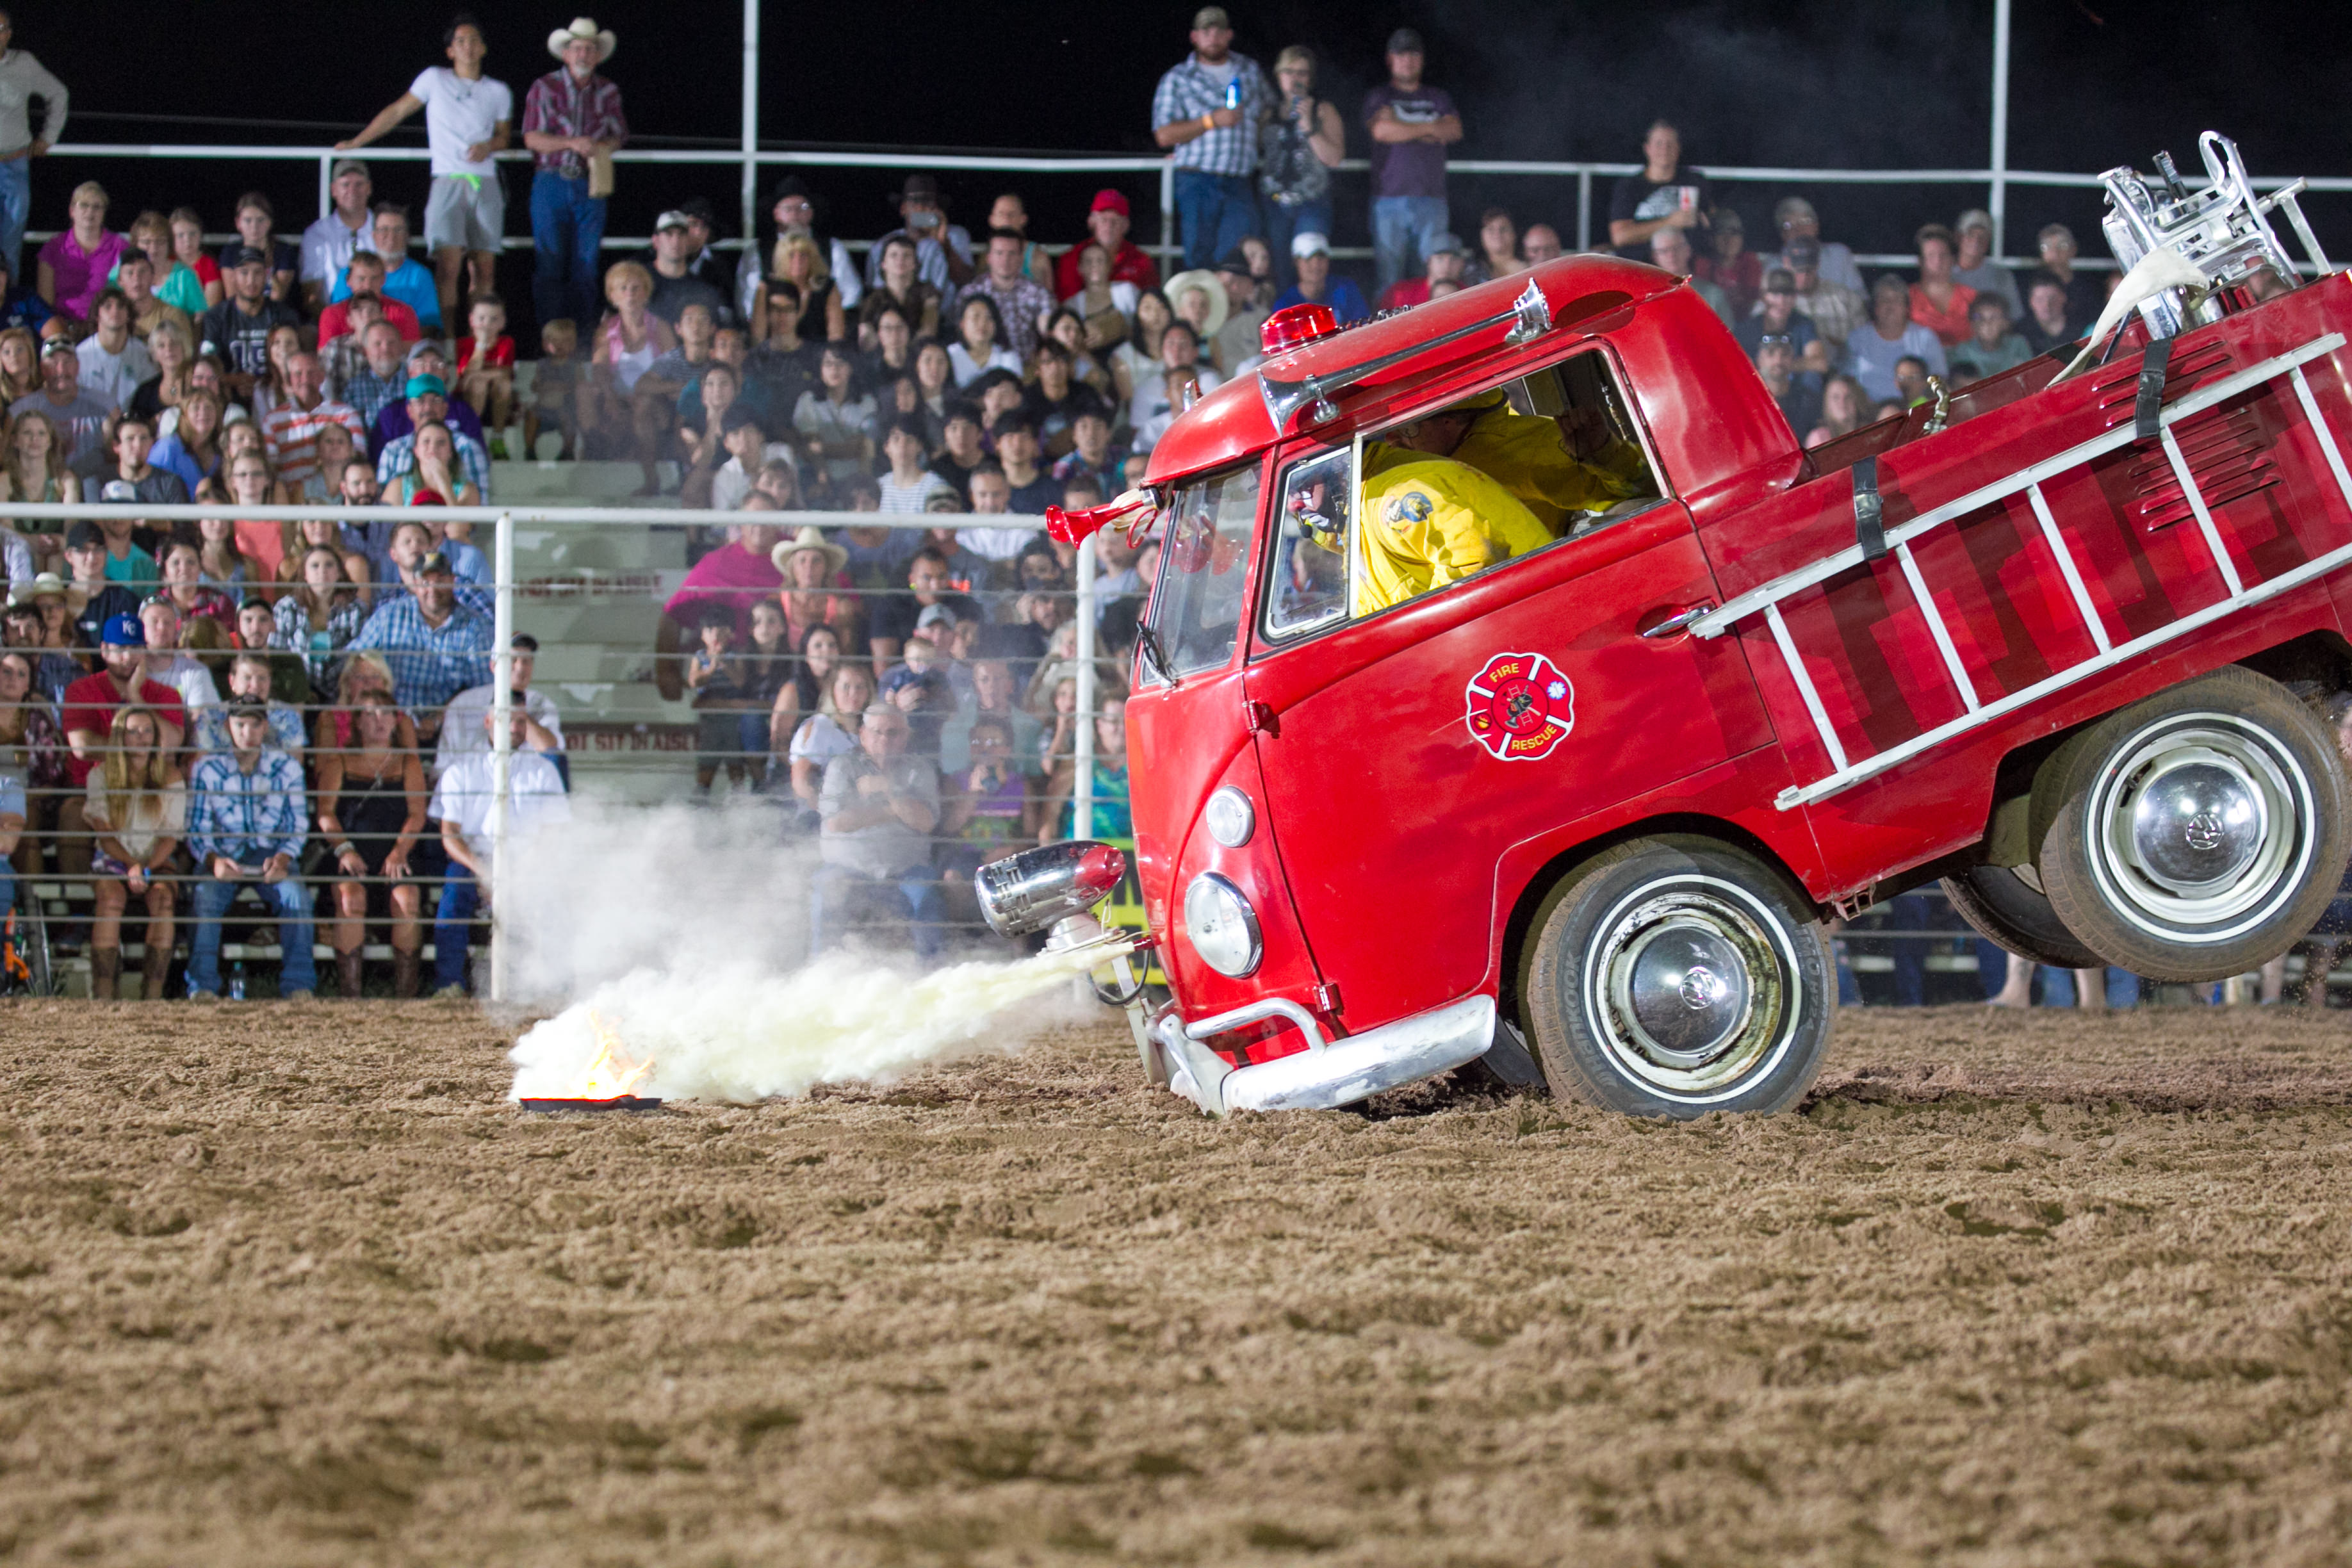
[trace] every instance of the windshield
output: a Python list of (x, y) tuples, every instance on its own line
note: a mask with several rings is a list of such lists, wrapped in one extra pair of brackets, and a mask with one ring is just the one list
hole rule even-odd
[(1226, 665), (1234, 648), (1246, 577), (1244, 569), (1258, 508), (1259, 473), (1255, 464), (1177, 489), (1165, 511), (1149, 623), (1157, 646), (1145, 650), (1144, 666), (1147, 674), (1171, 679)]

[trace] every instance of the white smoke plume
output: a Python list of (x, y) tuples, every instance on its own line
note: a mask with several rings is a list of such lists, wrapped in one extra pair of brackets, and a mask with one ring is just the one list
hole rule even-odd
[(663, 1099), (743, 1101), (801, 1094), (820, 1084), (886, 1080), (924, 1065), (983, 1052), (1017, 1050), (1045, 1024), (1076, 1016), (1073, 1004), (1022, 1008), (1017, 1025), (1004, 1016), (1016, 1003), (1071, 994), (1070, 977), (1108, 959), (1106, 951), (961, 963), (918, 974), (906, 964), (838, 951), (807, 963), (807, 877), (815, 857), (807, 840), (787, 840), (766, 807), (637, 809), (584, 802), (573, 822), (547, 827), (516, 853), (502, 929), (513, 945), (509, 978), (518, 997), (570, 1005), (525, 1032), (513, 1049), (514, 1098), (609, 1097), (631, 1064), (646, 1068), (626, 1091)]

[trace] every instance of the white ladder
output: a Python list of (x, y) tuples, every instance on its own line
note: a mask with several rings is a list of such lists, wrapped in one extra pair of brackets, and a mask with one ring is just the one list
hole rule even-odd
[[(2136, 428), (2130, 422), (1933, 509), (1885, 533), (1886, 541), (1964, 707), (1960, 717), (1861, 759), (1849, 758), (1780, 612), (1780, 603), (1867, 560), (1857, 543), (1749, 591), (1690, 622), (1690, 629), (1702, 637), (1721, 637), (1741, 620), (1761, 612), (1832, 765), (1828, 774), (1781, 792), (1775, 804), (1783, 811), (1834, 795), (1959, 736), (2242, 609), (2291, 591), (2352, 562), (2352, 544), (2344, 545), (2279, 575), (2249, 586), (2242, 580), (2170, 426), (2281, 376), (2289, 379), (2348, 510), (2352, 509), (2352, 473), (2321, 414), (2302, 367), (2346, 346), (2343, 333), (2329, 333), (2184, 396), (2160, 413), (2161, 445), (2228, 593), (2223, 598), (2123, 643), (2114, 642), (2042, 495), (2042, 484), (2135, 441)], [(2024, 491), (2096, 652), (2005, 697), (1984, 700), (1976, 690), (1908, 544), (1921, 534), (1997, 504)]]

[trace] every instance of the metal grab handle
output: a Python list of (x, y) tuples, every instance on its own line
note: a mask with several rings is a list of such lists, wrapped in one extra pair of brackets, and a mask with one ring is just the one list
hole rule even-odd
[(1662, 638), (1685, 630), (1690, 623), (1716, 608), (1716, 603), (1708, 599), (1686, 607), (1639, 634), (1644, 639)]

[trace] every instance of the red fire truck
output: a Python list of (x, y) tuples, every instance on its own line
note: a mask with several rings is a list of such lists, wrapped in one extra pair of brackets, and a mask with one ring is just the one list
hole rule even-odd
[[(2258, 196), (2226, 139), (2207, 134), (2205, 187), (2117, 169), (2106, 176), (2126, 324), (1807, 450), (1726, 328), (1679, 279), (1612, 258), (1570, 257), (1345, 331), (1311, 306), (1269, 321), (1265, 364), (1202, 398), (1154, 448), (1143, 510), (1161, 548), (1128, 707), (1137, 874), (1171, 999), (1139, 1029), (1148, 1070), (1209, 1110), (1337, 1106), (1473, 1061), (1611, 1109), (1675, 1116), (1788, 1107), (1816, 1075), (1836, 1006), (1823, 922), (1934, 879), (1984, 934), (2034, 961), (2200, 981), (2253, 968), (2309, 929), (2347, 868), (2352, 785), (2315, 698), (2352, 686), (2352, 481), (2337, 433), (2352, 429), (2352, 282), (2331, 273), (2287, 189)], [(1395, 604), (1368, 604), (1365, 486), (1384, 434), (1499, 393), (1513, 415), (1608, 430), (1633, 476), (1604, 508), (1569, 514), (1554, 541)], [(1052, 845), (982, 873), (982, 900), (1002, 930), (1036, 929), (1094, 902), (1123, 868), (1113, 849)], [(2271, 217), (2289, 219), (2319, 276), (2299, 285)]]

